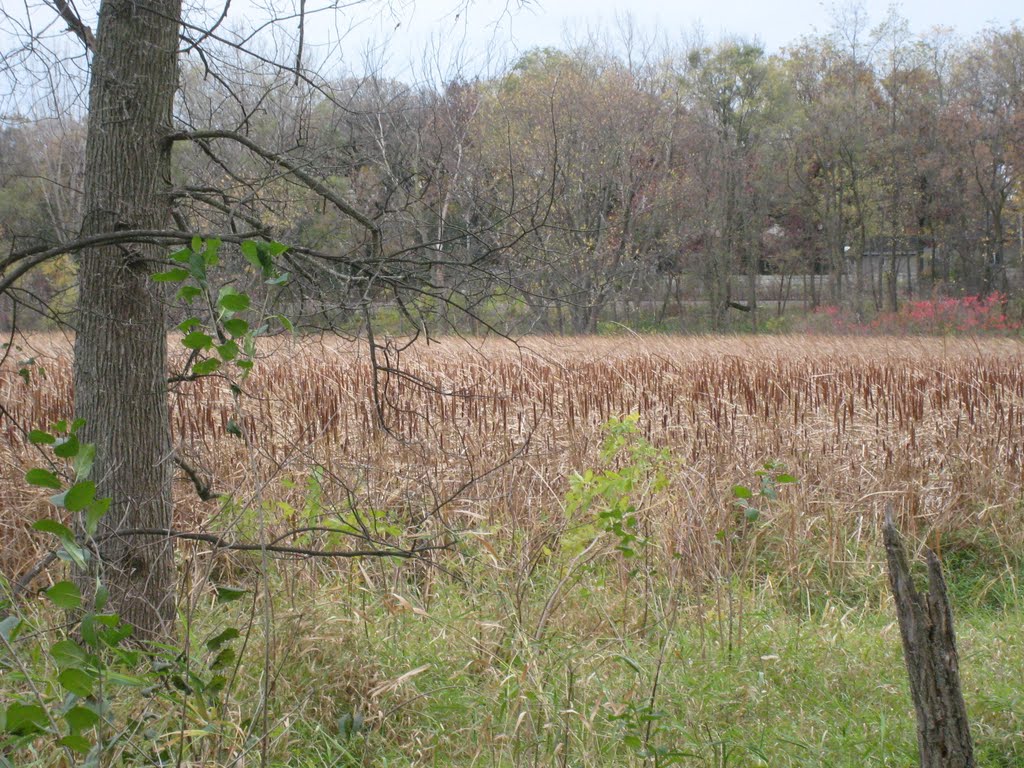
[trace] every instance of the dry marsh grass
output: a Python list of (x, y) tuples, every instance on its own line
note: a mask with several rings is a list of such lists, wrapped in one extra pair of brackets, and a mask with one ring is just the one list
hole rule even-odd
[[(568, 474), (597, 464), (603, 422), (633, 412), (645, 437), (677, 458), (670, 493), (652, 515), (665, 551), (699, 559), (712, 549), (714, 533), (728, 521), (733, 484), (750, 484), (765, 461), (779, 462), (801, 482), (787, 491), (774, 513), (785, 569), (805, 568), (804, 548), (828, 553), (828, 562), (839, 565), (851, 557), (850, 547), (873, 536), (879, 510), (891, 500), (910, 534), (985, 531), (1019, 545), (1024, 452), (1024, 346), (1013, 340), (809, 337), (622, 337), (618, 338), (528, 338), (515, 345), (502, 341), (445, 340), (381, 353), (376, 362), (399, 370), (376, 377), (388, 433), (377, 425), (373, 368), (364, 346), (334, 339), (273, 339), (245, 388), (239, 411), (257, 452), (252, 458), (226, 430), (237, 414), (226, 382), (216, 377), (179, 385), (172, 394), (172, 424), (178, 448), (212, 476), (216, 489), (243, 497), (259, 489), (294, 507), (302, 505), (305, 485), (292, 482), (317, 465), (325, 474), (325, 503), (378, 511), (423, 536), (447, 524), (496, 526), (495, 537), (538, 543), (557, 536)], [(5, 541), (0, 566), (7, 575), (22, 572), (39, 553), (27, 527), (45, 511), (45, 501), (23, 484), (22, 473), (39, 457), (20, 432), (69, 417), (72, 397), (68, 346), (62, 338), (38, 336), (23, 340), (23, 354), (36, 360), (26, 381), (11, 360), (0, 373), (0, 402), (6, 410), (0, 445), (3, 458), (0, 527)], [(217, 509), (196, 499), (183, 479), (177, 493), (177, 517), (183, 529), (208, 526)], [(270, 521), (281, 532), (290, 523), (280, 514)]]

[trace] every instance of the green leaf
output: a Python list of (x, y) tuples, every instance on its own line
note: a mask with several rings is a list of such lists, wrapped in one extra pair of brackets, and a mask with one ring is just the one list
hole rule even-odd
[(229, 361), (237, 357), (240, 352), (238, 345), (233, 341), (229, 341), (216, 347), (219, 354), (224, 361)]
[(270, 256), (275, 257), (282, 254), (288, 250), (288, 246), (276, 241), (273, 241), (265, 244), (265, 247)]
[(753, 495), (751, 489), (742, 485), (734, 485), (732, 488), (732, 492), (735, 498), (740, 499), (750, 499)]
[(285, 272), (265, 281), (265, 284), (272, 286), (282, 286), (287, 284), (290, 280), (291, 276), (289, 272)]
[(216, 266), (219, 262), (219, 257), (218, 253), (223, 241), (218, 238), (211, 238), (207, 241), (204, 256), (207, 266)]
[(76, 667), (69, 667), (60, 672), (57, 679), (61, 686), (70, 692), (81, 697), (85, 697), (92, 694), (95, 682), (95, 676), (86, 671)]
[(240, 636), (239, 630), (230, 626), (214, 637), (207, 641), (206, 646), (209, 651), (216, 651), (227, 642), (237, 638)]
[(635, 751), (641, 750), (643, 743), (640, 737), (634, 734), (628, 734), (623, 737), (623, 743), (629, 748)]
[(89, 503), (85, 511), (85, 528), (88, 535), (93, 536), (97, 529), (99, 521), (108, 512), (111, 505), (111, 498), (107, 497), (102, 499), (95, 500)]
[(71, 423), (69, 430), (70, 434), (75, 434), (77, 430), (84, 426), (86, 423), (85, 419), (81, 418), (75, 418)]
[(96, 449), (94, 444), (86, 443), (81, 446), (79, 451), (75, 458), (74, 463), (75, 475), (77, 480), (85, 480), (91, 473), (95, 458)]
[(90, 752), (92, 745), (90, 741), (79, 734), (72, 733), (60, 738), (59, 743), (64, 746), (79, 754), (86, 755)]
[(63, 503), (64, 507), (73, 512), (81, 511), (91, 504), (95, 499), (96, 487), (94, 482), (86, 480), (78, 482), (69, 489), (64, 496)]
[(26, 473), (25, 478), (26, 482), (35, 486), (56, 489), (61, 489), (61, 482), (53, 472), (40, 468), (33, 468)]
[(218, 585), (216, 588), (217, 596), (217, 602), (222, 603), (232, 602), (239, 599), (245, 595), (248, 590), (239, 587)]
[(244, 256), (251, 264), (262, 272), (265, 276), (269, 277), (272, 269), (272, 256), (269, 250), (264, 244), (253, 241), (244, 241), (241, 247), (242, 252)]
[(294, 332), (294, 326), (292, 322), (284, 315), (279, 314), (275, 317), (285, 330), (289, 332)]
[(236, 421), (232, 418), (228, 420), (225, 430), (226, 429), (227, 434), (237, 437), (241, 438), (243, 435), (241, 429)]
[(237, 657), (236, 651), (231, 646), (220, 650), (218, 654), (210, 664), (209, 667), (212, 672), (229, 666), (234, 662)]
[(208, 358), (196, 363), (193, 367), (193, 373), (198, 376), (201, 376), (210, 374), (217, 370), (221, 365), (221, 361), (215, 358)]
[(201, 325), (201, 321), (195, 317), (189, 317), (177, 326), (182, 333), (187, 334), (195, 328)]
[(77, 568), (85, 568), (90, 556), (87, 550), (83, 549), (73, 542), (63, 541), (61, 549), (56, 552), (57, 557), (66, 562), (72, 562)]
[(13, 703), (8, 706), (6, 714), (6, 728), (8, 732), (18, 735), (31, 735), (43, 732), (49, 724), (45, 710), (39, 705), (28, 705), (17, 703)]
[(38, 531), (55, 535), (60, 539), (63, 549), (57, 552), (59, 559), (69, 560), (79, 567), (84, 567), (89, 557), (89, 553), (78, 545), (73, 534), (67, 527), (52, 519), (44, 519), (34, 523), (33, 528)]
[(205, 689), (207, 694), (216, 694), (222, 691), (226, 687), (227, 679), (222, 675), (218, 674), (211, 677), (207, 683)]
[(72, 458), (77, 455), (80, 448), (80, 444), (78, 438), (73, 434), (65, 438), (55, 441), (54, 454), (62, 458)]
[(80, 625), (80, 633), (83, 640), (91, 647), (98, 647), (102, 643), (110, 647), (116, 646), (131, 630), (130, 625), (120, 625), (118, 616), (107, 614), (90, 614), (84, 616)]
[(22, 625), (22, 620), (16, 616), (12, 615), (0, 620), (0, 635), (9, 642), (15, 639)]
[(788, 474), (784, 473), (776, 476), (775, 478), (775, 482), (781, 484), (786, 484), (799, 482), (795, 476)]
[(187, 263), (192, 252), (191, 248), (184, 248), (169, 255), (169, 258), (174, 261), (181, 263)]
[(97, 583), (95, 591), (94, 610), (97, 611), (102, 611), (109, 599), (109, 591), (107, 587), (101, 583)]
[(240, 312), (246, 310), (250, 305), (250, 299), (248, 295), (239, 293), (229, 286), (221, 289), (218, 301), (218, 306), (223, 310), (229, 312)]
[(98, 623), (106, 627), (111, 628), (117, 627), (120, 623), (120, 619), (118, 615), (114, 614), (96, 614), (93, 619)]
[(151, 275), (151, 279), (155, 282), (181, 282), (185, 280), (190, 276), (190, 272), (183, 268), (175, 268), (169, 270)]
[(117, 685), (128, 687), (147, 687), (151, 682), (142, 678), (108, 670), (105, 676), (107, 682)]
[(203, 239), (198, 235), (192, 236), (191, 245), (191, 252), (199, 252), (203, 250)]
[(73, 732), (79, 732), (95, 726), (99, 721), (99, 715), (91, 709), (80, 706), (76, 706), (67, 711), (64, 715), (64, 718)]
[(29, 434), (29, 441), (33, 444), (37, 445), (44, 444), (53, 444), (56, 439), (53, 435), (48, 432), (41, 430), (32, 430)]
[(241, 244), (240, 248), (243, 255), (248, 261), (258, 268), (262, 267), (259, 261), (259, 251), (256, 241), (246, 240)]
[(192, 285), (183, 285), (177, 293), (177, 297), (182, 300), (191, 305), (194, 299), (202, 295), (202, 289)]
[(195, 350), (202, 350), (207, 349), (212, 346), (212, 337), (207, 334), (197, 331), (193, 331), (185, 336), (182, 341), (183, 345), (187, 348)]
[(55, 664), (62, 669), (74, 667), (81, 667), (87, 665), (89, 660), (89, 656), (87, 652), (76, 643), (74, 641), (65, 639), (57, 642), (50, 648), (50, 655), (53, 659)]
[(248, 372), (252, 369), (254, 364), (252, 360), (239, 360), (235, 361), (235, 365), (241, 369)]
[(53, 534), (63, 541), (69, 541), (74, 542), (74, 536), (71, 530), (64, 525), (55, 520), (47, 518), (40, 520), (33, 524), (33, 529), (40, 532)]
[(71, 610), (79, 608), (81, 604), (81, 593), (78, 587), (74, 583), (67, 581), (60, 581), (44, 592), (46, 595), (56, 606), (65, 610)]
[(625, 664), (633, 670), (639, 677), (644, 677), (644, 671), (637, 662), (629, 657), (622, 654), (615, 654), (613, 658), (617, 659)]
[(206, 285), (207, 277), (207, 263), (202, 253), (194, 252), (190, 255), (189, 262), (189, 273), (202, 285)]
[(103, 610), (107, 603), (109, 598), (109, 591), (107, 587), (100, 582), (98, 575), (95, 580), (95, 586), (93, 604), (93, 613), (89, 615), (95, 615), (95, 613)]
[(232, 318), (224, 322), (224, 329), (234, 337), (240, 337), (245, 335), (249, 329), (249, 325), (245, 320), (238, 318)]
[[(112, 630), (105, 632), (103, 639), (106, 644), (110, 647), (115, 647), (125, 639), (131, 636), (134, 628), (130, 625), (122, 623)], [(138, 661), (133, 661), (130, 663), (134, 666)], [(130, 658), (137, 658), (133, 653)]]

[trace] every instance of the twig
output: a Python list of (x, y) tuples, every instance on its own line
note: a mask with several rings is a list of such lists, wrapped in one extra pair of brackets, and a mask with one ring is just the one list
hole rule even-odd
[[(409, 549), (393, 548), (328, 550), (273, 544), (264, 545), (233, 542), (223, 535), (156, 528), (136, 528), (116, 531), (94, 538), (93, 544), (117, 537), (140, 536), (166, 537), (211, 544), (217, 549), (248, 552), (264, 552), (314, 558), (325, 558), (330, 559), (368, 557), (394, 557), (404, 559), (421, 559), (425, 552), (450, 549), (450, 545), (433, 545), (417, 546)], [(12, 596), (16, 598), (27, 589), (28, 585), (58, 558), (57, 551), (50, 551), (34, 566), (17, 580), (12, 587)], [(276, 538), (275, 542), (299, 533), (300, 531), (291, 531)], [(355, 534), (331, 529), (334, 533)]]
[(209, 501), (217, 498), (219, 494), (214, 491), (211, 483), (203, 480), (198, 474), (198, 470), (194, 467), (185, 459), (179, 455), (174, 456), (174, 463), (184, 472), (195, 488), (197, 494), (202, 501)]
[(96, 48), (96, 41), (93, 33), (90, 27), (83, 22), (76, 11), (67, 0), (47, 0), (67, 24), (69, 29), (78, 37), (90, 52), (94, 52)]

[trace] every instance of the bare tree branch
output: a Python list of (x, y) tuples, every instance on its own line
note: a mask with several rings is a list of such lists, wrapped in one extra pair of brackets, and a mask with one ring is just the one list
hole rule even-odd
[(191, 141), (196, 142), (212, 139), (222, 139), (236, 142), (268, 161), (287, 169), (312, 190), (327, 200), (341, 212), (361, 225), (370, 232), (374, 240), (373, 251), (375, 255), (380, 253), (381, 245), (381, 234), (379, 226), (365, 215), (354, 208), (338, 195), (304, 170), (299, 163), (279, 153), (266, 149), (244, 135), (230, 131), (208, 130), (204, 131), (182, 132), (172, 134), (168, 137), (168, 141)]
[(69, 29), (80, 39), (89, 51), (94, 51), (96, 41), (91, 28), (84, 24), (70, 0), (46, 0), (67, 24)]

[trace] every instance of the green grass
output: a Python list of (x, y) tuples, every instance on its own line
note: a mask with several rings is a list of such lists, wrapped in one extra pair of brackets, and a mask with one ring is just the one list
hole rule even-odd
[[(818, 595), (799, 610), (762, 585), (706, 585), (703, 596), (691, 588), (669, 591), (662, 576), (654, 572), (646, 602), (641, 574), (627, 575), (617, 554), (607, 553), (564, 586), (541, 631), (540, 614), (566, 569), (553, 558), (526, 578), (467, 559), (459, 580), (432, 576), (429, 592), (402, 567), (378, 562), (353, 575), (321, 575), (321, 583), (288, 587), (277, 577), (270, 656), (269, 763), (284, 766), (385, 766), (654, 765), (644, 754), (659, 753), (658, 765), (725, 766), (908, 766), (916, 763), (915, 729), (897, 627), (882, 593), (853, 606)], [(1024, 636), (1024, 613), (1016, 602), (994, 606), (969, 585), (994, 582), (1004, 594), (1016, 581), (1006, 569), (983, 578), (962, 563), (951, 570), (965, 692), (980, 766), (1024, 766), (1024, 658), (1017, 639)], [(235, 684), (220, 707), (186, 715), (191, 765), (219, 765), (248, 748), (247, 764), (254, 764), (260, 751), (257, 711), (263, 677), (262, 605), (259, 601)], [(194, 614), (193, 651), (197, 668), (203, 665), (202, 642), (225, 625), (250, 630), (246, 601), (217, 607), (204, 592)], [(159, 744), (174, 743), (184, 709), (128, 690), (115, 692), (114, 707), (144, 713)], [(39, 743), (6, 756), (20, 766), (60, 764), (61, 754)], [(131, 750), (119, 750), (111, 764), (149, 765)], [(23, 654), (43, 686), (48, 676), (40, 655)], [(660, 657), (657, 694), (650, 707)]]
[[(333, 641), (296, 641), (282, 675), (291, 693), (274, 702), (277, 718), (296, 718), (278, 758), (286, 765), (644, 765), (643, 750), (658, 751), (684, 765), (860, 766), (916, 763), (914, 722), (896, 625), (886, 611), (829, 608), (807, 617), (748, 594), (743, 619), (718, 617), (718, 605), (707, 604), (704, 611), (684, 600), (675, 618), (650, 616), (647, 628), (639, 628), (636, 606), (623, 618), (596, 593), (577, 595), (539, 640), (530, 622), (507, 612), (505, 597), (479, 585), (471, 594), (452, 586), (436, 596), (429, 607), (390, 614), (383, 601), (371, 601), (368, 621), (345, 622), (345, 603), (320, 602), (301, 619), (319, 625)], [(981, 766), (1024, 766), (1024, 747), (1020, 737), (1024, 707), (1019, 681), (1024, 678), (1024, 659), (1014, 643), (1024, 630), (1021, 612), (985, 610), (959, 617), (964, 686)], [(364, 734), (340, 738), (336, 720), (362, 705), (369, 728)], [(649, 699), (663, 643), (665, 650), (653, 710)]]

